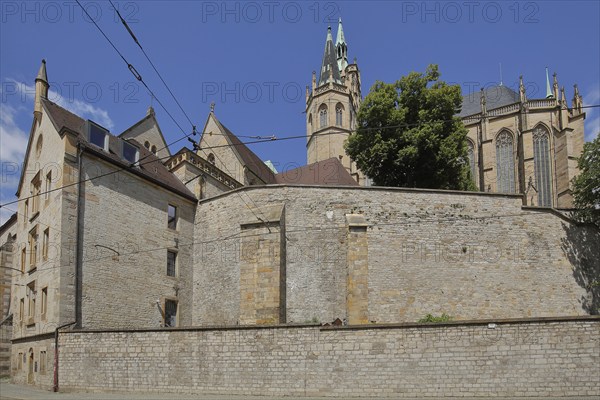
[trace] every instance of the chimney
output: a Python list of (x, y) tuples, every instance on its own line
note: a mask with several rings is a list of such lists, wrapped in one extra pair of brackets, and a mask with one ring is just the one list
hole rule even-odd
[(34, 111), (34, 117), (37, 121), (39, 125), (40, 121), (41, 123), (42, 104), (41, 102), (42, 98), (48, 99), (49, 82), (48, 82), (46, 68), (46, 63), (45, 59), (43, 59), (37, 76), (35, 80), (35, 88)]

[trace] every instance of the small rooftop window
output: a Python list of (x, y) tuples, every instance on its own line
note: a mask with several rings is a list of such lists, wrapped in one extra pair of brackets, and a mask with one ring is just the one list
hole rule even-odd
[(88, 121), (88, 138), (89, 142), (107, 151), (108, 151), (108, 130), (95, 123), (91, 121)]
[(123, 158), (132, 164), (136, 163), (139, 159), (139, 152), (137, 148), (133, 145), (129, 143), (124, 141), (123, 144), (122, 152), (123, 154)]

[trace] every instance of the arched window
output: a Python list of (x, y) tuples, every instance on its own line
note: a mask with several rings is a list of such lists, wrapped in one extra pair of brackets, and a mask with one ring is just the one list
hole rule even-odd
[(468, 140), (467, 141), (467, 149), (469, 164), (471, 173), (471, 177), (475, 182), (476, 180), (476, 167), (474, 155), (474, 145), (472, 141)]
[(550, 160), (549, 157), (549, 134), (547, 129), (543, 126), (539, 125), (533, 131), (533, 138), (534, 160), (535, 174), (536, 188), (538, 192), (538, 206), (550, 207), (552, 205)]
[(320, 127), (320, 128), (324, 128), (327, 127), (327, 106), (323, 105), (322, 105), (319, 111)]
[(150, 149), (150, 143), (147, 141), (145, 141), (144, 146), (146, 149)]
[(343, 106), (340, 104), (339, 103), (336, 107), (336, 126), (340, 126), (340, 128), (343, 124), (342, 125), (343, 117)]
[(151, 150), (152, 153), (156, 154), (157, 152), (157, 147), (154, 145), (152, 145)]
[(515, 189), (514, 156), (513, 158), (513, 137), (511, 133), (505, 130), (499, 133), (496, 139), (497, 184), (497, 191), (505, 193), (514, 193)]
[(308, 124), (309, 128), (309, 133), (312, 133), (313, 131), (313, 127), (312, 114), (309, 114)]
[(214, 165), (215, 163), (215, 158), (214, 154), (210, 153), (207, 158), (208, 162)]

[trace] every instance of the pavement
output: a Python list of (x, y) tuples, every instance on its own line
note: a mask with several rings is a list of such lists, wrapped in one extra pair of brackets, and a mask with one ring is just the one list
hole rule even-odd
[[(332, 400), (332, 398), (300, 397), (268, 397), (246, 396), (212, 395), (195, 395), (143, 393), (90, 393), (82, 392), (56, 393), (27, 386), (11, 384), (6, 380), (0, 380), (0, 400), (143, 400), (220, 400), (291, 400), (295, 399), (310, 400)], [(576, 397), (578, 399), (598, 399), (598, 397)], [(496, 400), (510, 400), (507, 398), (492, 397)], [(518, 400), (533, 400), (533, 398), (518, 398)], [(483, 398), (469, 398), (469, 400), (483, 400)], [(575, 398), (570, 397), (561, 399), (565, 400), (574, 400)], [(450, 400), (455, 398), (444, 397), (444, 400)], [(359, 398), (352, 398), (352, 400), (362, 400)], [(376, 398), (368, 398), (368, 400), (376, 400)], [(394, 399), (388, 397), (387, 400)]]

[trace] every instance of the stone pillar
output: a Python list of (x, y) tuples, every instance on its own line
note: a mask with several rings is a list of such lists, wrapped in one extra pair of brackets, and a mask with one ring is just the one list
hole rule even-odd
[(346, 214), (346, 220), (348, 228), (347, 239), (348, 250), (347, 255), (347, 291), (346, 302), (348, 321), (349, 325), (364, 324), (369, 323), (368, 314), (368, 248), (367, 229), (368, 225), (363, 215), (357, 214)]
[(248, 222), (241, 225), (240, 252), (240, 311), (239, 322), (243, 325), (266, 324), (276, 324), (285, 323), (286, 310), (285, 281), (285, 239), (283, 213), (283, 205), (279, 206), (259, 208), (253, 212), (264, 220), (259, 222), (255, 217)]

